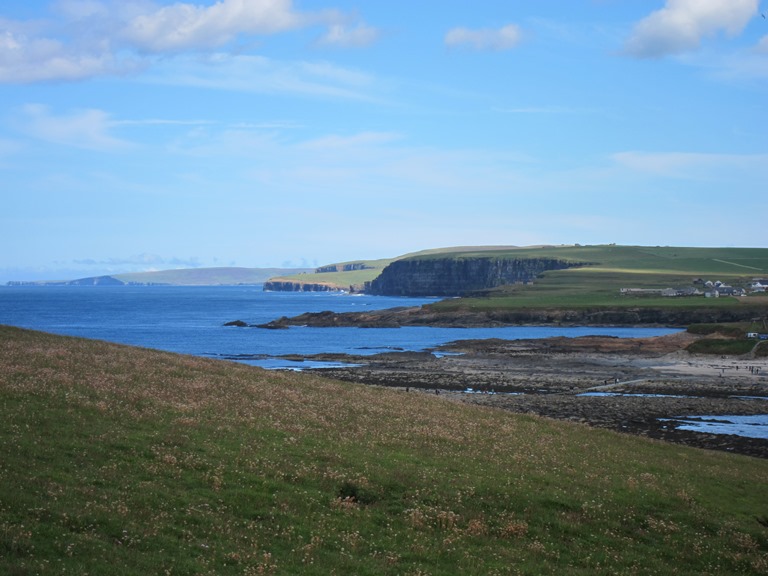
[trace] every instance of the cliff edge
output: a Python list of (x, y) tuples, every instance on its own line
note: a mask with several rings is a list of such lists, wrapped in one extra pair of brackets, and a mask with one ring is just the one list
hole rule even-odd
[(374, 295), (415, 297), (434, 296), (442, 297), (461, 296), (474, 291), (491, 289), (505, 284), (530, 283), (543, 272), (585, 265), (585, 263), (575, 262), (552, 258), (513, 258), (476, 256), (471, 257), (417, 258), (397, 260), (385, 267), (381, 274), (366, 286), (366, 292)]

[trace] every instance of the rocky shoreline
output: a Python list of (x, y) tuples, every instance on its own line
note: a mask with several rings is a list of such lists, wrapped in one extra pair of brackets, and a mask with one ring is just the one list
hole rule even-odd
[(466, 308), (446, 309), (428, 305), (412, 307), (402, 307), (362, 312), (310, 312), (291, 317), (283, 317), (255, 326), (236, 320), (226, 324), (271, 329), (286, 329), (292, 326), (305, 326), (329, 328), (339, 327), (388, 328), (408, 326), (457, 327), (463, 328), (526, 325), (657, 326), (687, 326), (692, 324), (737, 322), (751, 320), (756, 314), (754, 308), (745, 306), (713, 308), (704, 307), (690, 308), (683, 307), (657, 308), (648, 307), (564, 309), (557, 308), (477, 309)]
[(675, 418), (702, 416), (747, 416), (768, 414), (768, 360), (764, 358), (705, 356), (690, 354), (683, 349), (699, 337), (686, 333), (642, 339), (604, 337), (560, 338), (514, 341), (494, 340), (460, 341), (426, 352), (391, 352), (371, 356), (317, 355), (306, 359), (358, 363), (357, 367), (326, 368), (314, 369), (331, 378), (366, 384), (400, 388), (405, 393), (439, 394), (448, 400), (476, 404), (509, 411), (583, 423), (591, 426), (704, 448), (768, 458), (768, 439), (682, 430)]

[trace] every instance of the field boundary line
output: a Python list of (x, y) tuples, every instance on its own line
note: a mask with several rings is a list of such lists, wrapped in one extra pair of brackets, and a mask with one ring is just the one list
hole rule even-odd
[(722, 263), (739, 267), (745, 268), (762, 272), (762, 269), (754, 267), (722, 260), (718, 259), (713, 259), (713, 261)]

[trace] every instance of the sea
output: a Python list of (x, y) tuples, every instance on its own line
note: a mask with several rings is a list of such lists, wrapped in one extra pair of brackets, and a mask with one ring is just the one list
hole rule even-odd
[[(434, 298), (406, 298), (328, 293), (265, 292), (261, 285), (248, 286), (186, 287), (172, 286), (0, 286), (0, 324), (9, 325), (63, 335), (82, 337), (172, 352), (234, 361), (269, 369), (304, 370), (336, 366), (340, 363), (301, 360), (281, 357), (288, 355), (302, 356), (323, 353), (366, 355), (390, 351), (425, 351), (456, 340), (494, 338), (514, 340), (559, 336), (572, 337), (595, 335), (622, 337), (650, 337), (680, 332), (679, 328), (649, 327), (564, 327), (518, 326), (495, 328), (442, 328), (432, 327), (364, 328), (345, 327), (333, 328), (294, 327), (283, 330), (223, 326), (229, 321), (241, 320), (249, 324), (262, 324), (281, 317), (321, 311), (348, 312), (423, 305), (438, 300)], [(712, 423), (705, 417), (681, 418), (679, 424), (701, 431), (768, 438), (768, 414), (743, 421), (738, 417), (717, 416)]]
[(404, 298), (324, 292), (265, 292), (261, 285), (248, 286), (0, 286), (0, 323), (57, 334), (82, 337), (167, 351), (236, 361), (272, 369), (307, 369), (329, 366), (329, 363), (289, 360), (280, 356), (331, 353), (366, 355), (389, 351), (424, 351), (455, 340), (488, 338), (517, 339), (595, 335), (626, 337), (656, 336), (680, 331), (674, 328), (583, 327), (546, 327), (520, 326), (496, 328), (442, 328), (432, 327), (364, 328), (347, 327), (329, 328), (297, 327), (281, 330), (224, 326), (228, 321), (241, 320), (249, 324), (262, 324), (283, 316), (291, 317), (306, 312), (332, 311), (336, 312), (365, 311), (406, 306), (417, 306), (436, 301), (436, 298)]

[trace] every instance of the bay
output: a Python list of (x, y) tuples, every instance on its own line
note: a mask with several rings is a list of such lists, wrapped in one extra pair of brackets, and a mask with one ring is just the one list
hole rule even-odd
[(436, 328), (430, 327), (376, 328), (324, 328), (294, 327), (284, 330), (225, 327), (224, 322), (240, 319), (250, 324), (264, 323), (282, 316), (293, 316), (306, 312), (332, 311), (337, 312), (374, 310), (403, 306), (416, 306), (435, 301), (431, 298), (403, 298), (331, 293), (301, 293), (263, 292), (261, 285), (251, 286), (182, 287), (172, 286), (0, 286), (0, 323), (58, 334), (82, 337), (200, 356), (231, 359), (269, 368), (315, 367), (322, 364), (298, 363), (274, 357), (288, 354), (307, 355), (321, 353), (371, 354), (391, 350), (422, 351), (454, 340), (486, 338), (521, 339), (566, 336), (604, 335), (622, 337), (647, 337), (678, 332), (675, 328), (573, 327)]

